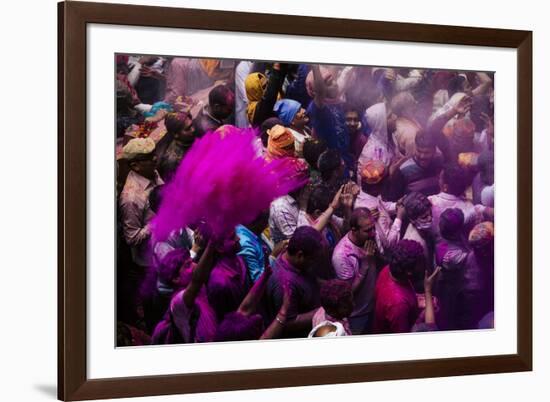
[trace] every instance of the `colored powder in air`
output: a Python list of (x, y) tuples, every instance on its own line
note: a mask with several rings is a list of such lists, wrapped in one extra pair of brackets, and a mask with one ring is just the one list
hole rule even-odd
[(254, 142), (258, 136), (255, 130), (225, 126), (223, 132), (209, 132), (201, 138), (197, 139), (179, 166), (173, 179), (165, 187), (162, 192), (162, 199), (158, 213), (152, 223), (155, 238), (159, 240), (166, 239), (171, 231), (205, 220), (215, 237), (222, 237), (231, 231), (238, 224), (246, 224), (254, 220), (257, 215), (269, 207), (271, 201), (304, 185), (307, 181), (307, 177), (297, 173), (295, 159), (287, 158), (267, 162), (258, 155)]

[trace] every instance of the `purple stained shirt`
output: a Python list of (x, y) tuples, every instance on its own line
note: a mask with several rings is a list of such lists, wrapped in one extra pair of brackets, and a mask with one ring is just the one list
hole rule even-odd
[(216, 263), (210, 274), (206, 287), (206, 291), (209, 303), (215, 311), (220, 320), (226, 313), (236, 311), (241, 303), (244, 299), (250, 287), (247, 272), (246, 265), (241, 256), (221, 257)]

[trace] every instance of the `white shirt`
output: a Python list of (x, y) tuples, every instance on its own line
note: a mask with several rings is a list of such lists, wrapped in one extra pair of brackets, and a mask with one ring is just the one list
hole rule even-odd
[(298, 223), (299, 207), (297, 201), (289, 195), (285, 195), (274, 200), (271, 204), (270, 208), (269, 225), (271, 237), (274, 244), (290, 238), (296, 229)]

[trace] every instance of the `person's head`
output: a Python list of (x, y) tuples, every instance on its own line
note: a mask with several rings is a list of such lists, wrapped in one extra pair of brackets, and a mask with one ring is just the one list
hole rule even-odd
[(463, 168), (456, 164), (451, 164), (446, 166), (445, 166), (441, 173), (439, 182), (441, 191), (450, 194), (457, 196), (462, 196), (469, 184), (468, 180), (468, 176)]
[(323, 186), (316, 186), (312, 191), (308, 199), (306, 211), (308, 215), (316, 219), (328, 208), (333, 198), (333, 194), (332, 194)]
[(485, 122), (483, 121), (482, 114), (486, 114), (490, 117), (492, 112), (490, 103), (489, 96), (485, 95), (475, 96), (472, 99), (472, 104), (469, 115), (471, 120), (475, 126), (475, 131), (480, 132), (485, 128)]
[(276, 125), (267, 131), (268, 135), (268, 143), (267, 147), (268, 153), (271, 158), (294, 157), (295, 155), (295, 141), (293, 136), (289, 129), (285, 127), (280, 125)]
[(428, 198), (423, 194), (419, 192), (411, 192), (404, 197), (403, 201), (403, 205), (408, 218), (416, 229), (422, 231), (431, 229), (432, 223), (432, 205)]
[(415, 150), (414, 159), (417, 164), (422, 168), (426, 168), (430, 166), (435, 156), (436, 152), (436, 142), (434, 137), (420, 130), (415, 137)]
[(320, 290), (320, 299), (321, 305), (329, 315), (337, 319), (343, 319), (349, 317), (353, 310), (354, 305), (353, 302), (353, 296), (352, 287), (350, 282), (338, 279), (332, 279), (322, 283)]
[(282, 126), (284, 125), (282, 121), (278, 118), (276, 117), (272, 117), (267, 119), (261, 124), (260, 128), (261, 136), (261, 140), (264, 147), (268, 147), (268, 140), (269, 138), (268, 131), (272, 128), (277, 125), (281, 125)]
[(451, 133), (450, 142), (452, 149), (456, 152), (472, 152), (474, 148), (475, 125), (469, 118), (465, 117), (456, 120), (452, 123), (451, 128)]
[[(338, 83), (333, 72), (328, 68), (324, 66), (320, 66), (320, 70), (321, 76), (324, 82), (326, 91), (324, 96), (329, 99), (337, 99), (339, 95), (339, 90)], [(310, 97), (315, 98), (315, 88), (313, 71), (311, 70), (308, 74), (306, 78), (306, 89)]]
[(155, 176), (156, 162), (156, 157), (154, 152), (155, 148), (155, 142), (150, 138), (134, 138), (127, 143), (123, 148), (123, 156), (128, 162), (131, 169), (140, 175), (150, 180), (153, 180)]
[(461, 209), (457, 208), (449, 208), (444, 210), (440, 217), (439, 226), (439, 230), (442, 237), (446, 240), (458, 240), (461, 236), (463, 228), (464, 222), (464, 215)]
[(309, 138), (304, 142), (303, 149), (303, 156), (306, 161), (311, 168), (315, 170), (319, 169), (318, 168), (318, 161), (321, 154), (327, 150), (327, 145), (323, 140), (317, 139)]
[(185, 147), (190, 147), (196, 139), (195, 133), (195, 129), (193, 123), (192, 117), (190, 113), (177, 112), (175, 113), (168, 113), (165, 118), (165, 125), (168, 133), (172, 134), (176, 142)]
[(473, 251), (476, 256), (484, 258), (489, 258), (493, 256), (494, 250), (494, 223), (487, 221), (478, 224), (470, 231), (468, 239), (469, 244)]
[(308, 335), (308, 338), (319, 337), (334, 337), (345, 336), (346, 334), (345, 330), (341, 322), (337, 322), (323, 321), (313, 328)]
[(235, 311), (225, 315), (221, 323), (218, 325), (215, 336), (214, 341), (218, 342), (223, 341), (237, 341), (256, 340), (261, 337), (263, 329), (263, 323), (261, 315), (257, 314), (248, 316)]
[(248, 75), (245, 81), (245, 89), (247, 97), (249, 102), (257, 102), (261, 100), (265, 91), (267, 87), (267, 78), (264, 74), (257, 72)]
[(391, 252), (389, 268), (393, 278), (400, 282), (406, 282), (412, 279), (418, 270), (418, 266), (423, 262), (424, 254), (422, 246), (417, 241), (404, 239), (406, 240), (400, 240)]
[(343, 177), (345, 169), (345, 165), (343, 160), (339, 151), (335, 149), (328, 149), (320, 155), (318, 161), (318, 168), (321, 174), (322, 178), (325, 182), (337, 179)]
[(376, 235), (375, 221), (369, 209), (363, 207), (359, 207), (354, 210), (351, 215), (350, 220), (350, 231), (353, 241), (356, 245), (363, 246), (367, 240), (374, 240)]
[(311, 267), (317, 257), (321, 247), (321, 234), (314, 228), (307, 226), (301, 226), (296, 229), (289, 241), (287, 248), (287, 256), (290, 263), (296, 268), (302, 271), (304, 271)]
[(158, 279), (164, 283), (172, 286), (177, 289), (187, 286), (191, 279), (191, 259), (189, 251), (184, 248), (178, 248), (167, 253), (162, 259), (158, 267)]
[(258, 235), (262, 233), (265, 228), (267, 227), (269, 218), (269, 209), (266, 209), (258, 214), (258, 216), (249, 224), (245, 226), (254, 233)]
[(210, 111), (214, 117), (220, 120), (223, 120), (230, 116), (233, 112), (235, 104), (235, 95), (233, 91), (226, 85), (218, 85), (211, 90), (208, 94)]
[(383, 180), (386, 175), (386, 170), (385, 166), (383, 162), (379, 160), (369, 160), (363, 167), (360, 173), (362, 190), (367, 193), (374, 196), (378, 196), (382, 192), (382, 188)]
[(358, 133), (361, 127), (361, 116), (359, 110), (359, 108), (351, 104), (348, 103), (344, 105), (344, 111), (345, 123), (349, 133), (352, 135)]
[(240, 243), (239, 238), (233, 229), (227, 236), (216, 242), (215, 248), (218, 253), (222, 255), (233, 255), (237, 254), (240, 250)]
[(285, 161), (291, 169), (291, 173), (288, 177), (289, 179), (302, 184), (301, 184), (293, 190), (289, 192), (289, 195), (296, 200), (298, 200), (303, 190), (304, 192), (310, 182), (310, 178), (308, 164), (304, 160), (296, 158), (289, 158)]
[(304, 109), (299, 102), (291, 99), (281, 99), (275, 103), (274, 110), (278, 117), (282, 122), (284, 126), (294, 128), (299, 130), (303, 129), (309, 120)]

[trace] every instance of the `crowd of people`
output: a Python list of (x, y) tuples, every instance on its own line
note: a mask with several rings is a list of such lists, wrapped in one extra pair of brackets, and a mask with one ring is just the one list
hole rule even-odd
[[(493, 328), (494, 292), (494, 180), (493, 73), (381, 67), (300, 64), (131, 55), (116, 55), (117, 258), (117, 346), (310, 337), (324, 337), (407, 332)], [(255, 157), (267, 162), (291, 160), (301, 184), (273, 200), (252, 219), (244, 221), (222, 235), (213, 232), (211, 221), (199, 220), (171, 232), (165, 239), (155, 235), (155, 218), (163, 204), (166, 188), (201, 140), (253, 130)], [(224, 152), (211, 155), (208, 170), (223, 166)], [(244, 191), (255, 193), (254, 184)]]

